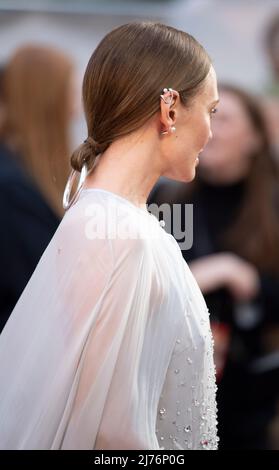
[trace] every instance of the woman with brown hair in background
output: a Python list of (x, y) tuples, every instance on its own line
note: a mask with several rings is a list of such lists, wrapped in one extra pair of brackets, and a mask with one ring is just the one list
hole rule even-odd
[(83, 98), (89, 136), (74, 153), (71, 160), (73, 169), (81, 173), (77, 192), (71, 198), (70, 189), (73, 173), (65, 191), (64, 204), (68, 210), (4, 329), (0, 339), (0, 448), (5, 449), (172, 449), (216, 449), (218, 440), (216, 433), (216, 390), (212, 340), (207, 309), (200, 291), (183, 258), (175, 240), (164, 232), (157, 219), (150, 215), (145, 204), (149, 193), (161, 174), (183, 181), (190, 181), (194, 178), (198, 155), (211, 137), (210, 122), (218, 101), (215, 72), (207, 53), (191, 35), (160, 23), (140, 22), (120, 26), (105, 36), (89, 60), (83, 83)]
[[(170, 183), (162, 181), (154, 190), (149, 202), (164, 203), (193, 203), (194, 236), (192, 248), (183, 253), (206, 299), (219, 339), (225, 342), (229, 340), (227, 354), (216, 339), (216, 353), (220, 350), (220, 378), (218, 395), (220, 447), (227, 449), (262, 449), (279, 448), (279, 435), (273, 432), (279, 393), (279, 212), (278, 168), (270, 146), (270, 141), (259, 100), (235, 86), (219, 85), (220, 101), (218, 112), (212, 124), (214, 137), (202, 154), (196, 181), (190, 186), (179, 184), (171, 188)], [(224, 369), (221, 362), (225, 360)]]
[(55, 49), (42, 46), (30, 45), (19, 48), (8, 61), (3, 72), (2, 88), (3, 116), (0, 132), (1, 139), (0, 154), (1, 233), (0, 237), (2, 273), (0, 287), (1, 304), (0, 309), (0, 329), (2, 329), (8, 317), (57, 227), (63, 212), (61, 200), (69, 169), (68, 157), (69, 151), (69, 127), (73, 104), (72, 90), (73, 72), (73, 64), (67, 56)]

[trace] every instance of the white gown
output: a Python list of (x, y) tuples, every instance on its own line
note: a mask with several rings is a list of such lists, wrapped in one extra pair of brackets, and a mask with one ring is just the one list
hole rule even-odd
[(166, 233), (154, 216), (123, 198), (104, 190), (83, 190), (77, 203), (67, 212), (24, 291), (0, 337), (0, 449), (216, 449), (218, 439), (216, 433), (216, 390), (212, 338), (206, 304), (174, 238)]

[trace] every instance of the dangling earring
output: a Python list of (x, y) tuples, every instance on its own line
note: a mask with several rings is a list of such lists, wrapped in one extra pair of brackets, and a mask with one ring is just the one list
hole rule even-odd
[(176, 127), (175, 126), (171, 126), (168, 130), (164, 131), (161, 131), (161, 135), (165, 135), (170, 133), (174, 133), (176, 131)]

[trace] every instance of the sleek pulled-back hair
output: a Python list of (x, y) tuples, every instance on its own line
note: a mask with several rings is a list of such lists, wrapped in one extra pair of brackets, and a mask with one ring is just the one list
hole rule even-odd
[(113, 141), (138, 129), (160, 110), (160, 94), (164, 87), (170, 87), (180, 92), (181, 102), (186, 106), (199, 91), (210, 70), (211, 61), (206, 51), (192, 36), (187, 33), (159, 23), (149, 22), (136, 22), (120, 26), (105, 36), (92, 55), (87, 66), (83, 83), (83, 101), (88, 131), (88, 137), (73, 154), (71, 160), (72, 167), (79, 172), (86, 161), (88, 169), (92, 168), (97, 155), (104, 152)]

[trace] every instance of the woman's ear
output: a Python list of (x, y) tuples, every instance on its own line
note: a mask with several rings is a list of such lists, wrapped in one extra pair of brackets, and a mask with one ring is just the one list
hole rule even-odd
[(160, 95), (161, 100), (160, 101), (160, 113), (161, 133), (169, 133), (170, 129), (174, 127), (176, 122), (177, 107), (180, 97), (178, 91), (170, 89), (164, 89), (162, 95)]

